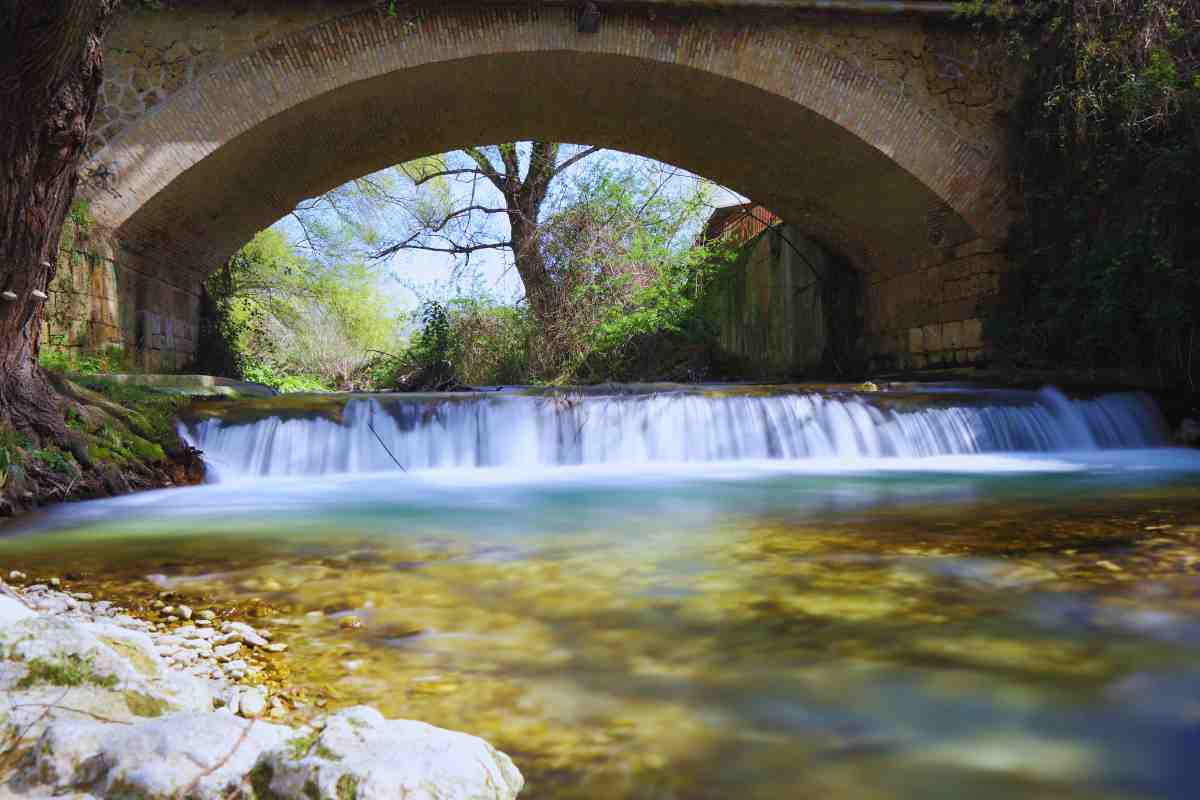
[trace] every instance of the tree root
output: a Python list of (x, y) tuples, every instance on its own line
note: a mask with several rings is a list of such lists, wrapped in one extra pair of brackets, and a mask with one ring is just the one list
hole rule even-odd
[(163, 433), (156, 436), (142, 415), (60, 375), (38, 371), (48, 390), (48, 399), (33, 417), (12, 413), (14, 406), (8, 402), (0, 416), (0, 434), (7, 426), (17, 434), (16, 441), (25, 441), (16, 447), (7, 445), (7, 478), (0, 486), (0, 517), (12, 516), (49, 503), (106, 497), (145, 489), (199, 483), (205, 471), (198, 452), (174, 436), (174, 441), (163, 441)]

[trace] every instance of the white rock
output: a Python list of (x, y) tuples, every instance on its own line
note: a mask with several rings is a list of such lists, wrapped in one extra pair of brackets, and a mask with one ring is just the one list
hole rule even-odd
[(306, 785), (315, 786), (320, 797), (352, 796), (360, 800), (380, 800), (407, 797), (428, 800), (514, 800), (525, 782), (510, 758), (481, 739), (414, 721), (384, 719), (378, 712), (360, 705), (329, 717), (319, 737), (301, 758), (293, 758), (294, 752), (277, 748), (265, 754), (259, 764), (269, 767), (271, 792), (284, 797), (304, 797)]
[[(189, 676), (169, 671), (147, 635), (104, 623), (80, 624), (43, 616), (33, 616), (0, 628), (0, 695), (10, 702), (9, 724), (20, 728), (29, 725), (27, 736), (36, 737), (47, 725), (60, 718), (74, 718), (78, 713), (123, 721), (173, 712), (211, 710), (212, 700), (206, 685)], [(81, 685), (66, 687), (55, 685), (52, 679), (22, 686), (22, 679), (28, 676), (31, 662), (70, 666), (78, 672), (81, 668), (86, 676)]]
[(281, 747), (296, 734), (291, 729), (259, 721), (251, 722), (223, 713), (172, 715), (131, 725), (112, 725), (90, 720), (61, 721), (51, 724), (38, 743), (34, 763), (27, 767), (22, 777), (29, 783), (50, 784), (56, 793), (85, 789), (98, 796), (160, 798), (185, 796), (199, 800), (215, 800), (231, 796), (252, 796), (248, 775), (265, 750)]
[(185, 620), (190, 620), (193, 614), (193, 610), (189, 606), (185, 605), (179, 605), (177, 612), (180, 617)]
[(22, 603), (12, 598), (5, 596), (0, 596), (0, 627), (34, 616), (36, 612)]
[(213, 648), (213, 654), (220, 659), (229, 658), (240, 650), (242, 646), (240, 642), (233, 642), (231, 643), (217, 646)]
[(239, 708), (242, 715), (248, 718), (255, 718), (262, 715), (266, 707), (266, 698), (264, 693), (259, 687), (252, 687), (245, 690), (240, 694), (239, 701)]

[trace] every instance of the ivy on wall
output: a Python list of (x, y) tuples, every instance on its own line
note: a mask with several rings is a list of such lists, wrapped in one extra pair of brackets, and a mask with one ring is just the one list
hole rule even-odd
[(1011, 49), (1030, 62), (1030, 80), (1015, 118), (1013, 171), (1023, 209), (1009, 240), (1017, 266), (1004, 304), (989, 319), (988, 334), (999, 351), (1020, 362), (1151, 370), (1162, 385), (1196, 387), (1200, 365), (1193, 366), (1200, 343), (1200, 153), (1200, 5), (1193, 0), (995, 0), (964, 4), (963, 12), (1004, 26)]

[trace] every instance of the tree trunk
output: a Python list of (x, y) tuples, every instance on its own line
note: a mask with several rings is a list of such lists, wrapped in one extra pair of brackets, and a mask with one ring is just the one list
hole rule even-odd
[(27, 433), (59, 439), (67, 436), (60, 401), (36, 363), (45, 301), (34, 293), (45, 293), (55, 273), (60, 230), (77, 186), (77, 168), (92, 125), (102, 73), (102, 32), (119, 0), (0, 0), (0, 292), (16, 294), (0, 300), (0, 419)]
[(537, 225), (529, 226), (523, 214), (510, 212), (510, 226), (512, 233), (514, 264), (525, 288), (526, 297), (535, 320), (544, 332), (555, 319), (555, 288), (546, 266), (537, 237)]

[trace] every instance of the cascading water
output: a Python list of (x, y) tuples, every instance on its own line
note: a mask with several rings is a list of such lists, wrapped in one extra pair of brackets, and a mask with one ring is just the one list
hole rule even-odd
[(183, 436), (205, 454), (217, 478), (333, 474), (405, 469), (492, 467), (543, 467), (559, 465), (729, 461), (746, 459), (907, 458), (953, 455), (1073, 451), (1156, 446), (1165, 442), (1164, 426), (1153, 402), (1141, 394), (1109, 394), (1094, 399), (1071, 400), (1053, 389), (1036, 392), (959, 392), (921, 401), (887, 393), (865, 395), (800, 393), (762, 396), (684, 392), (540, 397), (500, 393), (416, 400), (398, 395), (347, 400), (339, 421), (322, 418), (290, 418), (267, 412), (258, 420), (234, 422), (212, 417), (184, 425)]

